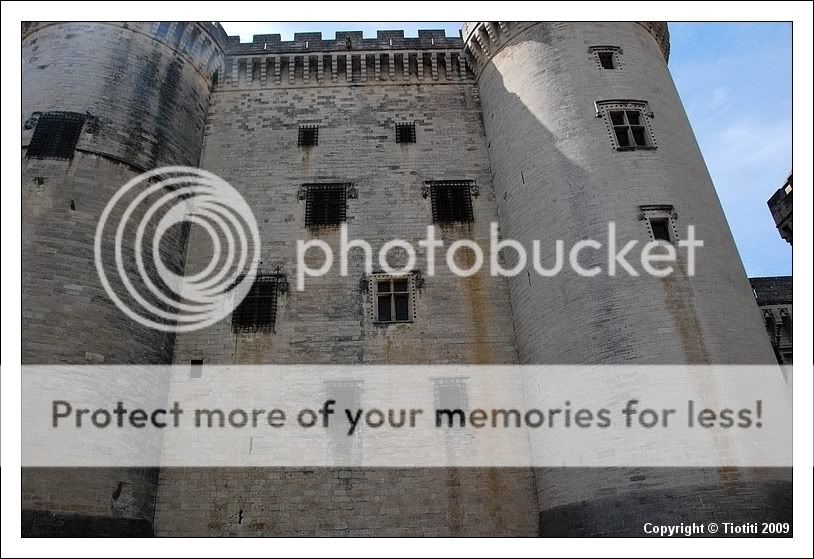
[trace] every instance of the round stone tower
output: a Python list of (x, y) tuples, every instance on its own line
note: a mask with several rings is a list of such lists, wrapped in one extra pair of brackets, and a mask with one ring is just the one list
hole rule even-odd
[[(607, 251), (585, 250), (579, 261), (584, 268), (601, 265), (602, 274), (583, 278), (568, 269), (568, 248), (565, 271), (551, 278), (536, 275), (529, 255), (528, 272), (509, 279), (520, 363), (541, 364), (767, 364), (775, 362), (753, 296), (725, 217), (667, 66), (669, 39), (666, 23), (469, 22), (462, 28), (467, 58), (477, 75), (502, 237), (521, 241), (530, 256), (534, 240), (540, 240), (542, 265), (551, 266), (557, 239), (569, 248), (582, 239), (596, 239), (605, 247), (610, 222), (614, 223), (619, 246), (632, 239), (644, 243), (658, 237), (676, 243), (687, 236), (689, 224), (705, 245), (696, 251), (695, 276), (687, 275), (687, 252), (679, 249), (675, 274), (661, 278), (645, 274), (633, 277), (621, 270), (612, 278), (607, 272)], [(641, 534), (642, 522), (669, 512), (670, 522), (699, 520), (721, 510), (731, 515), (757, 505), (771, 518), (788, 503), (771, 498), (782, 472), (688, 470), (658, 471), (551, 469), (537, 476), (542, 535)], [(515, 256), (507, 250), (508, 266)], [(702, 492), (704, 507), (696, 506)]]
[[(22, 31), (22, 360), (23, 364), (158, 364), (171, 362), (174, 336), (138, 324), (118, 309), (106, 294), (94, 269), (94, 234), (105, 205), (122, 185), (142, 172), (166, 165), (199, 165), (211, 89), (221, 73), (225, 34), (219, 25), (191, 22), (181, 23), (40, 22), (24, 24)], [(23, 532), (29, 534), (80, 535), (150, 533), (156, 473), (151, 470), (25, 470), (23, 474)], [(184, 257), (185, 236), (180, 229), (162, 241), (169, 256), (167, 264), (180, 269)]]

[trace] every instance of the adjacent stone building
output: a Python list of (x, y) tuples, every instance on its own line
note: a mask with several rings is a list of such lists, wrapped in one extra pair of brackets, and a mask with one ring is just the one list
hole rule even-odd
[(793, 174), (791, 172), (783, 185), (778, 189), (767, 202), (779, 233), (783, 239), (792, 245), (793, 227), (792, 213), (793, 201)]
[[(22, 186), (23, 190), (23, 363), (83, 363), (606, 364), (765, 364), (774, 360), (750, 286), (697, 144), (667, 68), (669, 41), (665, 23), (471, 22), (457, 38), (430, 29), (408, 39), (399, 31), (380, 31), (374, 39), (357, 32), (295, 34), (293, 42), (263, 34), (244, 44), (210, 23), (30, 23), (23, 28)], [(23, 477), (23, 532), (32, 535), (639, 535), (643, 521), (775, 520), (790, 514), (790, 482), (787, 473), (730, 469), (419, 469), (254, 469), (26, 470)], [(238, 313), (206, 329), (174, 336), (129, 321), (108, 298), (92, 270), (94, 230), (101, 210), (119, 186), (145, 170), (172, 164), (199, 165), (231, 182), (253, 208), (263, 236), (260, 273), (273, 287), (274, 312), (270, 327), (248, 328)], [(610, 220), (629, 239), (677, 241), (688, 223), (707, 241), (695, 275), (575, 281), (573, 277), (491, 277), (486, 270), (465, 279), (450, 274), (367, 277), (361, 262), (352, 262), (348, 277), (310, 278), (306, 292), (280, 289), (293, 271), (296, 240), (320, 238), (336, 249), (339, 233), (324, 220), (346, 222), (352, 236), (377, 244), (396, 237), (415, 243), (434, 222), (442, 239), (488, 243), (490, 221), (498, 222), (503, 236), (548, 247), (604, 234)], [(194, 229), (166, 240), (173, 269), (196, 270), (207, 259), (206, 239)], [(375, 303), (382, 278), (407, 298), (385, 314)], [(309, 204), (335, 196), (340, 214), (308, 212)], [(443, 198), (459, 201), (451, 220), (443, 208)]]
[[(793, 361), (792, 314), (793, 276), (779, 276), (775, 277), (761, 277), (749, 278), (757, 302), (762, 314), (767, 332), (778, 363), (782, 365), (791, 365)], [(783, 185), (776, 191), (767, 202), (780, 236), (791, 245), (793, 232), (792, 221), (792, 197), (793, 175), (791, 172)]]
[(755, 297), (763, 316), (765, 327), (778, 362), (784, 365), (791, 365), (793, 361), (792, 310), (793, 278), (789, 276), (779, 276), (777, 277), (762, 277), (750, 278)]

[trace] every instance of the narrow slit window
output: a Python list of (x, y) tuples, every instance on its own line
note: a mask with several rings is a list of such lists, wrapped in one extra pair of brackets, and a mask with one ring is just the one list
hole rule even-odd
[(415, 143), (416, 141), (415, 123), (400, 123), (395, 126), (396, 138), (396, 143)]
[(280, 280), (280, 276), (273, 274), (271, 275), (258, 275), (254, 281), (246, 296), (233, 311), (232, 320), (232, 327), (234, 332), (273, 331), (276, 323), (277, 302)]
[(468, 223), (474, 221), (471, 194), (472, 183), (468, 181), (438, 181), (430, 184), (430, 189), (433, 219), (433, 223)]
[(73, 155), (86, 118), (82, 113), (60, 112), (47, 112), (40, 115), (26, 153), (26, 158), (47, 159), (71, 159)]
[(298, 130), (298, 147), (309, 147), (318, 145), (318, 133), (319, 131), (318, 126), (312, 125), (301, 125)]
[(347, 191), (347, 184), (318, 184), (306, 185), (306, 198), (305, 223), (307, 227), (337, 226), (346, 221)]

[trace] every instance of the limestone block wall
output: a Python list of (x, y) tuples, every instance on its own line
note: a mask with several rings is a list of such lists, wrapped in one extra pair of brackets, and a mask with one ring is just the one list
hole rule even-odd
[[(308, 229), (305, 225), (305, 202), (297, 197), (303, 183), (350, 182), (356, 194), (346, 202), (349, 237), (368, 240), (377, 252), (384, 242), (398, 237), (416, 245), (432, 222), (431, 202), (421, 192), (430, 180), (472, 180), (480, 193), (473, 199), (474, 223), (437, 227), (436, 234), (447, 246), (457, 238), (471, 238), (486, 247), (490, 222), (497, 219), (478, 93), (471, 71), (456, 65), (463, 59), (460, 40), (419, 33), (419, 40), (378, 36), (358, 48), (354, 34), (352, 56), (351, 74), (330, 75), (330, 53), (320, 76), (313, 65), (306, 83), (296, 49), (331, 49), (335, 43), (314, 46), (315, 36), (299, 34), (287, 53), (269, 42), (264, 56), (295, 60), (295, 77), (274, 78), (274, 62), (259, 80), (256, 72), (246, 77), (243, 55), (248, 45), (231, 46), (238, 54), (227, 57), (226, 68), (242, 68), (213, 92), (201, 166), (225, 178), (243, 194), (259, 219), (263, 249), (261, 271), (286, 273), (290, 289), (279, 298), (274, 332), (233, 334), (230, 317), (205, 330), (177, 336), (175, 360), (179, 365), (201, 358), (205, 364), (302, 363), (516, 363), (508, 283), (485, 272), (464, 279), (449, 274), (439, 250), (436, 276), (427, 275), (422, 252), (416, 266), (424, 273), (423, 284), (414, 291), (414, 318), (409, 324), (375, 324), (360, 252), (353, 253), (347, 278), (334, 271), (322, 278), (307, 278), (305, 292), (294, 289), (295, 241), (320, 238), (338, 251), (337, 228)], [(537, 535), (533, 472), (529, 469), (293, 469), (161, 470), (155, 522), (161, 535), (477, 535)], [(187, 254), (187, 272), (201, 268), (209, 256), (205, 237), (193, 227)], [(319, 144), (308, 148), (296, 146), (300, 124), (319, 126)], [(396, 122), (415, 122), (416, 144), (395, 143)], [(398, 45), (397, 60), (407, 57), (407, 73), (397, 63), (394, 73), (375, 59)], [(419, 75), (413, 50), (422, 44), (417, 59), (428, 59)], [(358, 63), (368, 61), (364, 79)], [(338, 48), (345, 48), (345, 38), (337, 37)], [(321, 256), (315, 256), (309, 263), (318, 267)], [(255, 37), (254, 45), (265, 43), (263, 37)], [(430, 50), (434, 42), (444, 53)], [(432, 56), (440, 68), (436, 76)]]
[[(389, 239), (405, 239), (415, 247), (433, 221), (430, 200), (422, 191), (429, 180), (471, 180), (479, 189), (473, 199), (474, 223), (436, 226), (436, 236), (448, 245), (455, 240), (466, 237), (488, 245), (489, 224), (497, 218), (477, 89), (471, 77), (433, 80), (431, 75), (405, 83), (402, 76), (391, 79), (384, 73), (363, 83), (330, 80), (326, 73), (321, 81), (287, 83), (231, 82), (217, 88), (212, 98), (201, 166), (228, 180), (246, 199), (259, 221), (262, 251), (260, 271), (286, 273), (290, 288), (279, 299), (274, 333), (233, 334), (230, 317), (209, 328), (177, 337), (175, 363), (203, 358), (204, 363), (515, 363), (511, 311), (505, 279), (490, 277), (487, 270), (468, 279), (455, 277), (445, 267), (442, 250), (437, 251), (437, 276), (428, 276), (423, 251), (418, 254), (417, 271), (423, 271), (423, 285), (416, 284), (414, 319), (408, 324), (374, 325), (361, 250), (352, 250), (347, 277), (339, 276), (338, 264), (323, 278), (307, 278), (305, 291), (295, 290), (296, 240), (322, 239), (339, 253), (339, 230), (333, 226), (310, 230), (305, 224), (305, 201), (298, 196), (303, 186), (310, 183), (349, 183), (353, 192), (347, 199), (348, 238), (367, 240), (374, 248), (374, 269), (379, 269), (377, 250)], [(208, 261), (210, 247), (204, 233), (193, 226), (187, 253), (187, 271), (198, 269)], [(297, 147), (299, 125), (319, 126), (318, 146)], [(415, 122), (416, 143), (395, 143), (395, 123)], [(317, 250), (308, 254), (309, 265), (318, 267), (322, 255)], [(236, 63), (227, 57), (226, 68)]]

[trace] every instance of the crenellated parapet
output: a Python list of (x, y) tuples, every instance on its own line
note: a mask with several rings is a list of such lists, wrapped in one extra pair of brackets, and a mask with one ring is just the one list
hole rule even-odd
[(321, 33), (295, 33), (293, 41), (282, 41), (279, 34), (255, 35), (251, 43), (239, 43), (239, 37), (231, 36), (226, 40), (225, 87), (249, 87), (339, 85), (373, 85), (415, 83), (454, 83), (474, 80), (474, 74), (463, 52), (464, 41), (459, 37), (447, 37), (443, 30), (418, 30), (418, 37), (404, 37), (404, 31), (378, 31), (376, 38), (365, 39), (361, 31), (337, 32), (334, 39), (323, 39)]
[(239, 36), (228, 36), (226, 45), (227, 55), (242, 55), (258, 53), (278, 54), (326, 52), (407, 50), (446, 49), (459, 50), (463, 48), (463, 40), (458, 36), (448, 37), (444, 30), (418, 30), (418, 37), (404, 37), (404, 32), (400, 30), (377, 31), (376, 38), (363, 38), (363, 31), (337, 31), (334, 39), (323, 39), (320, 32), (295, 33), (293, 41), (281, 41), (281, 34), (254, 35), (251, 43), (240, 43)]
[[(465, 45), (464, 50), (469, 62), (475, 70), (475, 74), (479, 75), (480, 71), (497, 52), (509, 41), (519, 33), (541, 22), (508, 22), (504, 21), (490, 22), (464, 22), (462, 30), (462, 34)], [(647, 30), (648, 30), (657, 42), (663, 54), (666, 62), (669, 57), (669, 33), (666, 22), (636, 22)]]

